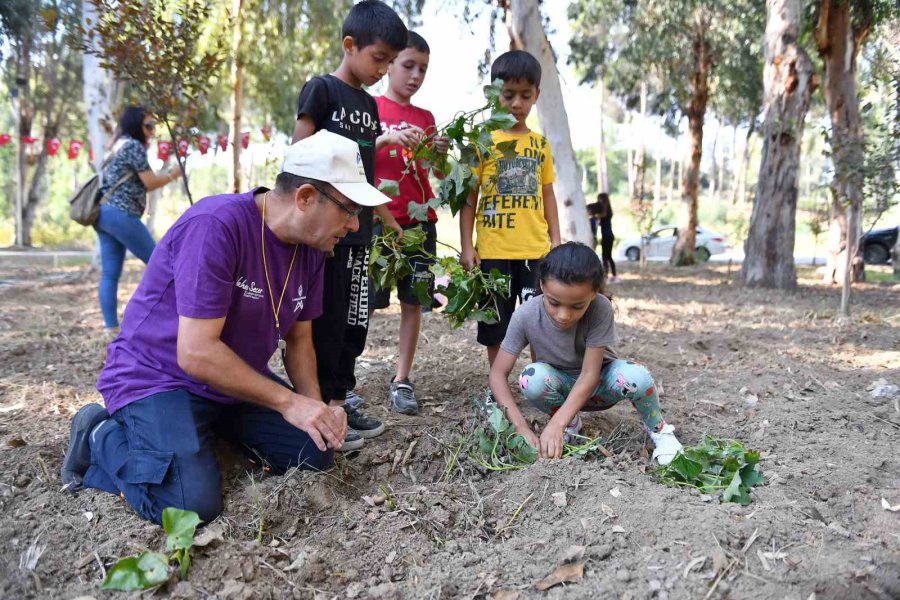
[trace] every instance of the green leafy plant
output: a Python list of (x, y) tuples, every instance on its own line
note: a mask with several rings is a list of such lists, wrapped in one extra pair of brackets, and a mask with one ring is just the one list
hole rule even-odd
[[(534, 464), (538, 457), (538, 450), (530, 445), (522, 435), (516, 432), (515, 426), (509, 421), (499, 406), (494, 402), (480, 400), (476, 402), (476, 412), (481, 423), (475, 428), (468, 452), (469, 459), (488, 471), (501, 471), (521, 469)], [(603, 443), (603, 438), (591, 438), (579, 435), (574, 437), (578, 440), (577, 444), (564, 443), (563, 457), (573, 457), (584, 458), (599, 453)]]
[(759, 472), (759, 453), (745, 448), (739, 441), (718, 439), (705, 435), (698, 445), (684, 448), (668, 465), (660, 467), (657, 471), (663, 483), (670, 486), (692, 487), (705, 494), (721, 494), (721, 502), (735, 502), (745, 506), (751, 502), (750, 489), (765, 482), (764, 476)]
[(503, 274), (495, 268), (488, 273), (483, 273), (477, 266), (467, 271), (459, 262), (459, 256), (438, 259), (430, 269), (436, 278), (448, 277), (447, 283), (436, 285), (436, 292), (447, 296), (447, 303), (443, 311), (453, 327), (459, 327), (468, 319), (484, 322), (489, 324), (496, 323), (498, 319), (497, 297), (509, 297), (511, 276)]
[[(436, 292), (447, 296), (447, 303), (443, 311), (453, 327), (459, 327), (468, 319), (490, 323), (497, 322), (498, 314), (497, 297), (509, 297), (510, 277), (495, 269), (485, 275), (478, 267), (466, 271), (460, 264), (458, 256), (439, 259), (424, 249), (425, 233), (419, 226), (404, 231), (403, 239), (398, 240), (396, 232), (389, 229), (382, 236), (375, 236), (369, 262), (369, 275), (378, 289), (389, 289), (414, 271), (412, 262), (417, 256), (435, 261), (429, 270), (437, 278), (447, 277), (447, 283), (436, 285)], [(427, 306), (432, 300), (428, 293), (428, 285), (425, 281), (414, 284), (414, 291), (422, 304)]]
[[(419, 184), (419, 172), (413, 168), (416, 163), (427, 173), (436, 173), (440, 178), (435, 198), (428, 199), (423, 203), (409, 202), (408, 213), (410, 217), (419, 221), (427, 220), (428, 210), (449, 206), (453, 215), (457, 214), (478, 182), (473, 171), (490, 152), (493, 145), (491, 132), (510, 128), (516, 124), (516, 118), (499, 104), (502, 82), (497, 80), (483, 88), (486, 104), (470, 111), (457, 113), (450, 121), (435, 128), (434, 132), (426, 136), (408, 154), (407, 166), (400, 177), (414, 177)], [(382, 179), (379, 184), (379, 190), (390, 195), (397, 195), (399, 181)], [(512, 156), (515, 152), (516, 141), (509, 141), (497, 145), (497, 149), (505, 156)], [(441, 137), (449, 138), (450, 143), (448, 152), (442, 153), (435, 148), (434, 139)]]
[[(397, 284), (401, 280), (414, 272), (412, 261), (417, 257), (425, 259), (434, 257), (423, 248), (427, 235), (419, 225), (404, 231), (402, 239), (398, 240), (396, 231), (387, 227), (382, 235), (373, 237), (373, 246), (370, 254), (369, 273), (377, 289), (389, 289)], [(429, 302), (427, 281), (415, 287), (415, 291), (421, 302)]]
[(148, 589), (166, 582), (169, 578), (169, 563), (174, 560), (180, 565), (180, 578), (185, 579), (191, 563), (190, 549), (193, 544), (195, 530), (201, 521), (197, 513), (169, 507), (163, 511), (163, 528), (167, 535), (166, 548), (171, 555), (148, 551), (132, 557), (128, 557), (118, 561), (109, 571), (100, 588), (106, 590), (131, 591)]

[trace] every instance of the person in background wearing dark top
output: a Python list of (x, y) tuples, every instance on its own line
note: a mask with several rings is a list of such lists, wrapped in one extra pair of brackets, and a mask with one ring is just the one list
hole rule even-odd
[[(360, 166), (370, 184), (375, 185), (375, 151), (383, 145), (397, 144), (405, 148), (413, 148), (421, 138), (422, 131), (417, 127), (382, 135), (376, 101), (361, 87), (375, 85), (387, 72), (388, 66), (407, 45), (408, 30), (400, 18), (389, 6), (378, 0), (363, 0), (352, 7), (343, 24), (342, 33), (343, 60), (334, 73), (311, 78), (300, 91), (293, 142), (301, 140), (324, 128), (357, 142), (362, 157)], [(365, 439), (375, 437), (384, 432), (384, 424), (359, 410), (363, 400), (353, 391), (356, 385), (355, 364), (365, 347), (369, 317), (368, 257), (372, 241), (373, 209), (367, 208), (359, 217), (359, 230), (347, 236), (334, 248), (334, 255), (325, 261), (323, 314), (313, 321), (313, 336), (321, 395), (333, 405), (343, 405), (348, 417), (348, 430), (341, 451), (358, 450)], [(385, 205), (374, 208), (384, 225), (393, 229), (402, 237), (402, 229)]]
[(612, 257), (612, 250), (615, 237), (612, 230), (611, 221), (613, 212), (608, 194), (602, 192), (597, 195), (597, 203), (598, 207), (597, 214), (601, 236), (601, 246), (603, 267), (607, 277), (607, 281), (611, 283), (618, 281), (616, 267)]
[(598, 235), (598, 231), (599, 219), (598, 215), (600, 208), (599, 203), (596, 202), (586, 205), (593, 242), (593, 247), (595, 250), (599, 242)]
[(146, 206), (146, 193), (164, 186), (182, 176), (179, 167), (154, 174), (147, 159), (147, 145), (154, 134), (156, 121), (142, 106), (130, 106), (124, 110), (119, 120), (116, 138), (102, 172), (101, 196), (108, 196), (100, 207), (99, 215), (93, 226), (99, 237), (101, 260), (101, 275), (99, 285), (99, 300), (105, 326), (110, 335), (118, 333), (117, 290), (127, 249), (146, 264), (155, 248), (155, 242), (141, 219)]

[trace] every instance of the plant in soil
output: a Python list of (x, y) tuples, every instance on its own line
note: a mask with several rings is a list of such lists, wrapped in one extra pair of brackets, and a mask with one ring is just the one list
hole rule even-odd
[(101, 587), (105, 590), (129, 591), (149, 589), (164, 583), (169, 579), (169, 562), (176, 561), (180, 568), (180, 577), (185, 580), (191, 563), (190, 549), (193, 544), (196, 527), (201, 521), (197, 513), (169, 507), (163, 511), (163, 529), (167, 535), (166, 549), (171, 555), (146, 551), (137, 556), (128, 557), (120, 560), (110, 569)]
[[(481, 467), (490, 471), (504, 471), (524, 468), (535, 463), (538, 457), (538, 450), (530, 445), (523, 436), (516, 432), (514, 425), (509, 421), (500, 407), (494, 401), (476, 400), (476, 420), (481, 422), (476, 426), (468, 447), (468, 455), (471, 460)], [(563, 458), (570, 457), (586, 458), (592, 455), (597, 456), (602, 452), (603, 441), (601, 437), (593, 438), (576, 435), (577, 444), (564, 443)]]
[(751, 502), (750, 491), (752, 487), (762, 484), (765, 480), (763, 475), (759, 472), (760, 453), (745, 448), (739, 441), (718, 439), (705, 435), (698, 445), (691, 447), (685, 447), (668, 465), (660, 467), (657, 472), (662, 482), (670, 486), (681, 486), (694, 488), (704, 494), (719, 495), (722, 502), (735, 502), (746, 506)]

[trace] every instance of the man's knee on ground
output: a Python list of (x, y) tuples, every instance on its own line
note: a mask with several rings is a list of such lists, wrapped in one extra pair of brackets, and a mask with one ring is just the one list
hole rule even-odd
[(197, 487), (185, 490), (184, 499), (184, 506), (176, 508), (196, 512), (204, 524), (208, 524), (221, 514), (223, 510), (223, 502), (221, 488), (216, 485), (214, 489), (207, 487), (206, 489)]

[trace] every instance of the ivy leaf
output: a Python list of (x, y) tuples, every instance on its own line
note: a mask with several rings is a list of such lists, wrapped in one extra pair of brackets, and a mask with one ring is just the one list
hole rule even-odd
[(381, 179), (377, 189), (384, 194), (390, 196), (395, 196), (399, 195), (399, 182), (395, 180), (387, 179)]
[(166, 545), (167, 551), (189, 549), (193, 543), (194, 535), (196, 527), (201, 523), (201, 520), (196, 512), (183, 510), (171, 507), (164, 509), (162, 522), (163, 528), (167, 535)]
[(428, 212), (429, 206), (426, 204), (420, 204), (416, 202), (409, 202), (407, 209), (407, 213), (410, 218), (417, 221), (428, 221)]
[(160, 585), (168, 580), (168, 559), (164, 554), (145, 552), (137, 557), (128, 557), (117, 562), (109, 571), (101, 586), (105, 590), (131, 591), (148, 589)]
[(484, 124), (485, 129), (490, 131), (497, 130), (504, 130), (509, 129), (516, 125), (518, 121), (512, 114), (505, 110), (499, 110), (494, 112)]
[(498, 151), (502, 154), (503, 158), (507, 159), (511, 159), (516, 157), (517, 140), (508, 140), (508, 141), (497, 143), (495, 146)]

